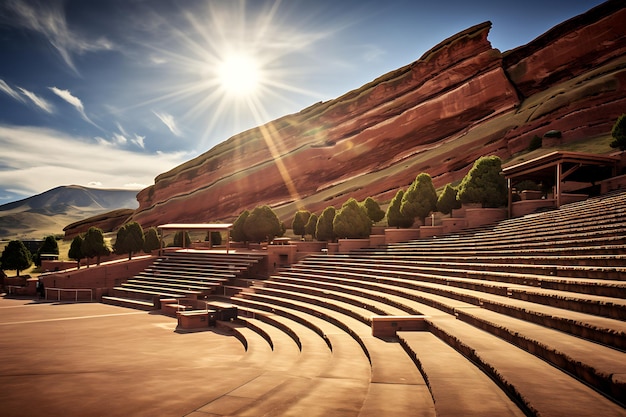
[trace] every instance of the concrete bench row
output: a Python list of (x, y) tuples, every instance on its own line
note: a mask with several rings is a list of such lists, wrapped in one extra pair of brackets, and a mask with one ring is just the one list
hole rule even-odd
[[(581, 313), (577, 311), (537, 304), (508, 296), (451, 287), (444, 285), (434, 285), (409, 279), (353, 272), (342, 272), (317, 270), (316, 272), (302, 273), (298, 271), (280, 273), (281, 283), (309, 284), (322, 291), (333, 290), (347, 292), (368, 290), (368, 298), (374, 298), (390, 304), (388, 294), (417, 299), (451, 314), (455, 314), (455, 306), (460, 302), (475, 306), (481, 306), (514, 317), (522, 317), (535, 323), (544, 324), (546, 316), (545, 310), (549, 309), (549, 319), (546, 324), (555, 329), (620, 348), (626, 348), (626, 326), (623, 321)], [(371, 291), (376, 292), (373, 297)]]
[[(331, 270), (361, 271), (365, 273), (372, 273), (381, 272), (387, 275), (402, 276), (417, 276), (426, 280), (435, 280), (441, 276), (443, 281), (458, 277), (463, 282), (496, 282), (501, 288), (508, 288), (509, 284), (543, 288), (620, 298), (626, 298), (626, 281), (619, 280), (559, 277), (554, 274), (546, 275), (537, 274), (536, 270), (547, 271), (558, 271), (553, 267), (535, 268), (531, 266), (518, 265), (515, 269), (523, 272), (508, 272), (506, 267), (492, 264), (450, 263), (443, 264), (427, 261), (418, 262), (398, 261), (382, 261), (378, 259), (376, 263), (368, 262), (362, 258), (350, 259), (329, 255), (321, 257), (311, 257), (296, 265), (292, 269), (305, 270), (319, 268)], [(625, 267), (618, 272), (626, 271)]]
[[(336, 308), (337, 304), (334, 300), (323, 302), (327, 299), (323, 293), (320, 299), (320, 303), (326, 307), (320, 307), (317, 303), (305, 302), (301, 295), (303, 289), (298, 287), (298, 292), (293, 292), (291, 295), (285, 291), (277, 292), (272, 296), (263, 293), (271, 292), (270, 288), (256, 288), (254, 293), (247, 292), (241, 293), (241, 297), (247, 301), (241, 301), (234, 299), (237, 302), (250, 303), (255, 300), (256, 303), (264, 303), (267, 308), (275, 311), (276, 306), (279, 306), (281, 310), (288, 308), (292, 308), (298, 311), (304, 311), (313, 316), (318, 316), (321, 318), (328, 316), (342, 316), (341, 321), (345, 323), (355, 319), (344, 314), (345, 312), (338, 313)], [(362, 322), (358, 321), (351, 324), (354, 328), (360, 327), (362, 333), (364, 326), (356, 324)], [(576, 383), (577, 389), (584, 387), (584, 384)], [(372, 349), (369, 347), (369, 355), (372, 356)], [(323, 314), (319, 312), (325, 310)], [(593, 393), (592, 389), (589, 393)], [(375, 363), (372, 363), (373, 368)]]
[[(315, 306), (314, 309), (319, 309), (318, 305), (324, 305), (324, 308), (334, 312), (327, 315), (338, 314), (344, 316), (351, 316), (345, 310), (346, 306), (354, 305), (348, 302), (342, 305), (333, 299), (329, 302), (328, 291), (320, 291), (313, 287), (306, 288), (302, 287), (293, 287), (291, 292), (284, 290), (277, 290), (267, 287), (267, 282), (264, 288), (255, 288), (254, 293), (246, 292), (240, 295), (247, 299), (263, 300), (270, 304), (283, 306), (290, 305), (297, 305), (299, 309), (307, 310), (308, 306)], [(575, 368), (568, 371), (573, 372), (579, 370), (579, 378), (585, 378), (585, 382), (594, 384), (599, 387), (605, 385), (610, 385), (609, 393), (614, 396), (623, 394), (618, 384), (611, 383), (610, 378), (607, 379), (611, 369), (604, 368), (597, 363), (593, 362), (600, 360), (596, 357), (591, 359), (587, 358), (579, 351), (578, 356), (570, 357), (569, 353), (563, 353), (559, 354), (560, 351), (548, 351), (544, 359), (548, 361), (550, 356), (558, 356), (564, 363), (560, 365), (563, 370), (563, 366), (571, 366)], [(472, 328), (481, 327), (476, 325), (477, 322), (484, 323), (480, 326), (489, 327), (485, 324), (490, 322), (487, 320), (480, 320), (476, 318), (480, 316), (473, 315), (471, 320), (464, 318), (464, 321), (472, 322)], [(317, 302), (312, 299), (308, 300), (301, 295), (304, 293), (310, 293), (315, 291), (319, 291), (319, 298)], [(529, 337), (523, 341), (538, 346), (542, 346), (542, 341), (528, 341), (533, 339)], [(605, 348), (608, 350), (597, 354), (606, 358), (610, 357), (611, 349)], [(465, 311), (457, 304), (453, 309), (457, 318), (460, 311)], [(586, 363), (584, 359), (591, 360), (593, 365), (581, 366), (580, 364)], [(483, 314), (497, 314), (481, 309), (477, 309)], [(596, 345), (589, 342), (592, 350), (597, 350)], [(567, 346), (573, 342), (565, 342), (562, 346)], [(541, 334), (542, 330), (534, 330), (537, 334)], [(354, 312), (358, 312), (359, 308), (354, 307)], [(520, 337), (519, 332), (515, 332), (516, 337)], [(615, 363), (607, 359), (606, 363)], [(510, 319), (513, 323), (517, 319)], [(534, 325), (536, 329), (542, 327)], [(526, 349), (535, 350), (536, 347)], [(495, 336), (502, 338), (500, 334)], [(593, 378), (588, 375), (594, 374)]]

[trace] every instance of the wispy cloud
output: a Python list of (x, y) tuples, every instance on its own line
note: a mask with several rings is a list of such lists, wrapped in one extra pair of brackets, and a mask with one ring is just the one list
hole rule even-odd
[[(0, 164), (4, 169), (0, 170), (0, 189), (10, 189), (25, 195), (36, 194), (63, 184), (75, 184), (116, 188), (140, 188), (144, 185), (152, 184), (155, 176), (176, 166), (188, 159), (190, 155), (184, 152), (166, 153), (161, 152), (151, 153), (134, 152), (92, 141), (87, 138), (77, 137), (51, 129), (5, 125), (0, 124)], [(50, 152), (50, 149), (62, 149), (64, 152)]]
[(22, 94), (32, 101), (36, 106), (45, 111), (52, 114), (54, 110), (54, 106), (46, 100), (38, 96), (34, 93), (30, 91), (20, 87), (18, 87)]
[(8, 95), (14, 99), (21, 102), (25, 102), (24, 101), (23, 97), (19, 94), (19, 92), (10, 87), (4, 80), (0, 79), (0, 91)]
[(386, 53), (387, 52), (376, 45), (372, 44), (367, 44), (362, 47), (364, 51), (363, 50), (362, 56), (365, 61), (369, 63), (381, 61)]
[(115, 46), (108, 39), (104, 38), (93, 40), (86, 39), (79, 34), (71, 31), (68, 26), (63, 7), (63, 2), (55, 1), (28, 2), (15, 0), (8, 0), (3, 6), (7, 15), (6, 20), (15, 26), (22, 27), (42, 34), (58, 52), (66, 64), (78, 74), (72, 55), (101, 50), (111, 50)]
[(181, 136), (183, 134), (182, 133), (178, 127), (173, 115), (163, 112), (159, 112), (153, 111), (153, 114), (159, 118), (163, 124), (165, 124), (172, 133), (177, 136)]
[(85, 121), (97, 127), (99, 127), (86, 115), (82, 101), (78, 98), (71, 94), (70, 90), (63, 90), (56, 87), (48, 87), (52, 92), (71, 105), (75, 107)]
[(118, 121), (117, 125), (119, 132), (114, 132), (111, 137), (111, 139), (106, 139), (102, 137), (97, 137), (95, 138), (97, 142), (104, 146), (124, 146), (130, 142), (143, 150), (145, 147), (145, 136), (138, 135), (137, 133), (129, 134)]

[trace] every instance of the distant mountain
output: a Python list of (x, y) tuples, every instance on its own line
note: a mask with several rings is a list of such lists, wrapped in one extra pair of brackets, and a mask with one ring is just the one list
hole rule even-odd
[(136, 191), (130, 190), (96, 189), (74, 185), (58, 187), (28, 198), (2, 205), (0, 205), (0, 239), (29, 238), (40, 238), (52, 234), (63, 234), (63, 228), (67, 225), (82, 219), (122, 208), (131, 209), (137, 208)]

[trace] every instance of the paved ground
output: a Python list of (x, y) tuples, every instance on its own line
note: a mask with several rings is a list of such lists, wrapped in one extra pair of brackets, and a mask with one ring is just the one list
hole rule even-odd
[(95, 303), (76, 304), (50, 303), (0, 297), (0, 415), (4, 417), (25, 416), (185, 416), (258, 377), (263, 370), (253, 367), (238, 367), (236, 362), (247, 354), (241, 343), (234, 337), (209, 331), (186, 333), (175, 333), (176, 320), (163, 315)]

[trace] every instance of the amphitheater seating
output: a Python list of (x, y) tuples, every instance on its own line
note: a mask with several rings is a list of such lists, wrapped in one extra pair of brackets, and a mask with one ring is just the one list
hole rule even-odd
[(251, 266), (259, 261), (260, 257), (247, 254), (227, 254), (188, 250), (181, 251), (168, 251), (151, 266), (119, 286), (113, 288), (109, 295), (103, 297), (103, 302), (111, 304), (120, 305), (149, 310), (156, 308), (155, 300), (164, 299), (195, 298), (204, 297), (215, 293), (225, 284), (245, 273)]
[[(298, 389), (309, 391), (296, 383), (289, 387), (283, 385), (262, 402), (267, 406), (281, 404), (293, 414), (312, 406), (323, 415), (324, 395), (340, 396), (344, 387), (352, 389), (346, 397), (346, 415), (409, 415), (546, 416), (579, 415), (625, 416), (626, 410), (626, 191), (565, 205), (558, 210), (534, 214), (458, 233), (339, 254), (321, 254), (308, 257), (264, 281), (259, 280), (230, 297), (222, 297), (224, 302), (237, 305), (248, 332), (247, 346), (260, 345), (250, 360), (268, 363), (268, 367), (293, 372), (311, 370), (304, 364), (314, 360), (319, 373), (306, 375), (317, 379), (312, 393), (296, 403), (281, 403), (281, 394), (293, 397)], [(426, 331), (398, 331), (396, 337), (380, 338), (372, 337), (372, 316), (425, 315)], [(251, 405), (246, 415), (265, 410)], [(279, 360), (285, 351), (285, 364)]]

